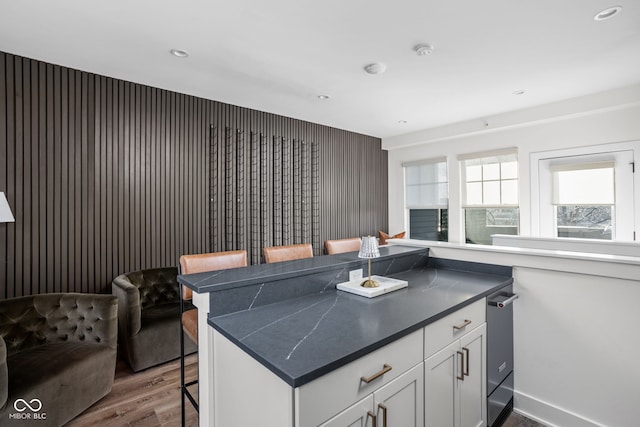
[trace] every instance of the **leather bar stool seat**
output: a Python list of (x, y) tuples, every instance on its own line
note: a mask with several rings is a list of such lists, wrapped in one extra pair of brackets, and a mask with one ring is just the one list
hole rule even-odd
[(294, 244), (296, 245), (276, 246), (263, 248), (263, 255), (266, 263), (273, 263), (308, 258), (313, 258), (313, 248), (311, 244)]
[[(201, 254), (187, 255), (180, 256), (180, 274), (189, 274), (243, 267), (247, 267), (247, 252), (243, 250), (238, 251), (231, 251)], [(181, 312), (182, 328), (180, 329), (181, 349), (181, 406), (182, 426), (185, 426), (186, 415), (185, 408), (185, 399), (187, 397), (197, 412), (200, 407), (188, 389), (189, 386), (196, 384), (199, 380), (195, 380), (187, 383), (185, 380), (184, 339), (184, 335), (187, 335), (193, 342), (197, 343), (198, 339), (198, 313), (197, 309), (183, 310), (184, 302), (193, 299), (193, 291), (185, 286), (181, 286)]]
[[(238, 251), (231, 251), (212, 253), (185, 255), (181, 256), (180, 261), (180, 270), (181, 274), (190, 274), (209, 271), (214, 271), (247, 266), (247, 253), (243, 250)], [(197, 344), (197, 309), (186, 310), (182, 315), (183, 327), (188, 336)], [(182, 286), (182, 297), (184, 301), (192, 300), (192, 289)]]
[(326, 240), (324, 244), (325, 248), (327, 254), (337, 254), (351, 252), (359, 251), (361, 246), (361, 239), (356, 237), (357, 238), (350, 238), (334, 240)]
[(197, 309), (186, 310), (182, 315), (182, 325), (185, 333), (194, 343), (198, 343), (198, 327), (197, 323), (198, 319), (197, 313), (198, 315)]

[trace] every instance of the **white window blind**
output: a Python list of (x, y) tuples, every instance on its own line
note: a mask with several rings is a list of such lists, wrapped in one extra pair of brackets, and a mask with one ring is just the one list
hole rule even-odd
[(404, 163), (406, 188), (405, 199), (406, 207), (410, 209), (446, 209), (448, 206), (448, 179), (446, 157), (415, 162), (408, 163)]
[(601, 162), (599, 163), (588, 163), (564, 165), (557, 165), (551, 166), (553, 185), (552, 203), (555, 205), (587, 205), (591, 206), (604, 205), (615, 205), (615, 176), (614, 172), (615, 166), (615, 162)]
[(514, 148), (483, 153), (477, 153), (458, 156), (462, 163), (463, 185), (463, 207), (518, 207), (518, 170), (517, 153)]

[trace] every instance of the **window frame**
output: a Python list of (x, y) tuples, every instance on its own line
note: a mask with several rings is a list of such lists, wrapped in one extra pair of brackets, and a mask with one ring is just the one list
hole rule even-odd
[[(487, 209), (515, 209), (517, 213), (517, 225), (513, 226), (502, 226), (504, 225), (492, 226), (486, 225), (487, 228), (501, 227), (506, 229), (515, 227), (517, 235), (521, 234), (520, 186), (521, 174), (520, 160), (517, 147), (510, 147), (506, 148), (458, 155), (458, 166), (460, 173), (460, 193), (461, 233), (462, 241), (467, 242), (469, 237), (467, 234), (467, 210)], [(514, 159), (509, 161), (515, 161), (517, 168), (516, 178), (502, 179), (502, 167), (500, 167), (500, 178), (496, 181), (500, 183), (502, 191), (502, 181), (515, 181), (517, 193), (517, 203), (481, 204), (469, 204), (467, 198), (467, 166), (466, 161), (487, 159), (497, 157), (511, 157)], [(506, 161), (499, 161), (500, 166)], [(500, 197), (502, 202), (502, 194), (501, 192)], [(485, 182), (483, 180), (478, 182)]]
[[(519, 183), (520, 179), (519, 175), (520, 171), (517, 148), (509, 148), (505, 149), (459, 155), (458, 158), (461, 177), (461, 209), (472, 208), (519, 208), (520, 204)], [(476, 204), (468, 203), (467, 194), (467, 184), (470, 182), (475, 183), (475, 182), (483, 184), (486, 182), (498, 182), (501, 188), (503, 183), (509, 181), (515, 181), (517, 193), (517, 203), (484, 203)], [(479, 160), (492, 158), (497, 157), (513, 157), (513, 161), (516, 161), (517, 169), (516, 178), (502, 178), (502, 167), (499, 167), (499, 179), (489, 179), (485, 180), (483, 176), (481, 180), (467, 181), (467, 167), (466, 162), (472, 160)], [(505, 162), (501, 161), (497, 163), (501, 166)], [(499, 192), (501, 192), (500, 199), (502, 200), (502, 187)], [(486, 163), (480, 163), (483, 165)]]
[(575, 165), (616, 161), (615, 189), (616, 193), (612, 220), (614, 228), (611, 241), (634, 241), (638, 222), (634, 214), (640, 207), (638, 193), (640, 186), (638, 174), (631, 171), (634, 166), (625, 164), (629, 162), (634, 163), (637, 143), (630, 142), (599, 145), (530, 153), (531, 236), (557, 238), (557, 227), (555, 207), (553, 200), (553, 168), (559, 164), (564, 165)]
[[(438, 210), (440, 215), (442, 210), (449, 210), (450, 190), (450, 174), (448, 160), (446, 156), (440, 156), (431, 158), (416, 160), (417, 161), (402, 162), (401, 165), (403, 173), (403, 189), (404, 217), (405, 229), (407, 233), (407, 237), (411, 239), (410, 228), (411, 230), (410, 215), (411, 210)], [(435, 185), (440, 184), (446, 184), (447, 197), (447, 201), (446, 205), (440, 204), (426, 204), (410, 205), (408, 202), (408, 191), (407, 168), (410, 167), (441, 164), (444, 164), (446, 171), (446, 181), (441, 181), (424, 183), (428, 185), (431, 184)]]

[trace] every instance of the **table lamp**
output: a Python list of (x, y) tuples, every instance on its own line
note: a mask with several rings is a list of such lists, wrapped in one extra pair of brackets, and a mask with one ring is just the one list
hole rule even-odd
[(0, 192), (0, 223), (9, 222), (15, 222), (15, 219), (11, 211), (7, 200), (4, 192)]
[(359, 252), (358, 257), (364, 259), (368, 259), (368, 279), (362, 282), (360, 286), (368, 288), (374, 288), (380, 286), (377, 282), (372, 280), (371, 275), (371, 259), (374, 258), (380, 257), (377, 239), (373, 236), (362, 237), (361, 247)]

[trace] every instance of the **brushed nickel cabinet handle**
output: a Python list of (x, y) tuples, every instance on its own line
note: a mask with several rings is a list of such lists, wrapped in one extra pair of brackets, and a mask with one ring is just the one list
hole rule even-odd
[(463, 367), (464, 361), (464, 353), (463, 353), (460, 351), (456, 351), (456, 352), (460, 357), (460, 375), (457, 375), (456, 378), (462, 381), (464, 381), (464, 371)]
[(466, 354), (465, 361), (465, 371), (463, 371), (463, 376), (469, 376), (469, 357), (470, 351), (468, 348), (464, 348), (463, 346), (463, 350)]
[(377, 417), (372, 411), (368, 411), (367, 416), (372, 419), (372, 423), (371, 427), (377, 427)]
[(514, 294), (509, 298), (497, 304), (497, 305), (499, 308), (503, 308), (510, 304), (514, 301), (520, 297), (516, 294)]
[(382, 369), (378, 372), (369, 377), (362, 376), (360, 381), (367, 383), (367, 384), (375, 380), (383, 375), (388, 372), (392, 370), (391, 366), (387, 364), (384, 364)]
[(379, 404), (378, 406), (382, 411), (382, 417), (383, 415), (382, 421), (382, 425), (383, 427), (387, 427), (387, 407), (383, 404)]
[(459, 330), (463, 329), (467, 326), (472, 323), (472, 321), (467, 319), (465, 319), (463, 323), (460, 325), (454, 325), (453, 328), (455, 330)]

